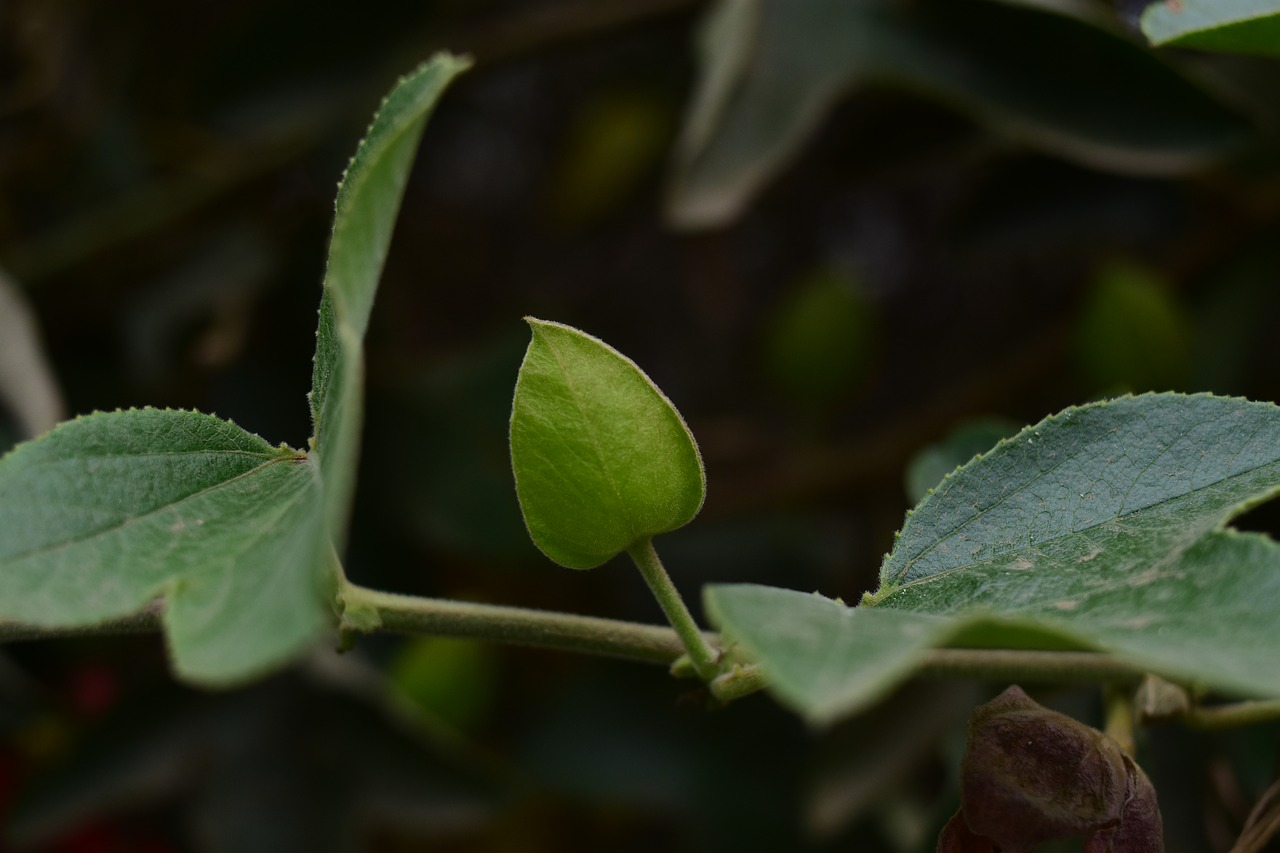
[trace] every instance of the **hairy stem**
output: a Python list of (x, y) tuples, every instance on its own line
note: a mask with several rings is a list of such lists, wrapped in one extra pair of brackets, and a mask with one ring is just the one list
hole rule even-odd
[[(698, 631), (682, 602), (676, 599), (696, 637), (692, 642), (669, 627), (516, 607), (401, 595), (368, 589), (341, 578), (336, 593), (342, 609), (341, 628), (345, 631), (366, 633), (380, 630), (413, 635), (465, 637), (488, 641), (536, 646), (669, 665), (691, 652), (690, 645), (702, 650), (704, 667), (709, 663), (712, 694), (726, 701), (757, 691), (766, 685), (766, 678), (756, 665), (739, 665), (720, 676), (715, 670), (717, 634)], [(922, 676), (1061, 683), (1130, 683), (1140, 680), (1141, 671), (1099, 653), (984, 649), (938, 649), (929, 653), (917, 673)], [(137, 614), (86, 627), (52, 628), (0, 620), (0, 642), (152, 632), (161, 629), (159, 602)], [(1280, 719), (1280, 701), (1272, 700), (1199, 708), (1184, 716), (1190, 726), (1214, 728)]]
[(1210, 706), (1197, 706), (1186, 711), (1180, 718), (1189, 727), (1204, 729), (1219, 729), (1249, 725), (1280, 720), (1280, 700), (1257, 700)]
[(669, 665), (686, 651), (681, 639), (670, 628), (571, 614), (443, 599), (415, 597), (375, 591), (344, 581), (338, 594), (344, 608), (343, 627), (350, 630), (367, 631), (379, 629), (405, 634), (463, 637), (580, 652)]
[(649, 537), (627, 550), (628, 554), (639, 569), (646, 582), (654, 594), (665, 615), (679, 637), (694, 669), (704, 681), (709, 681), (718, 675), (718, 652), (714, 649), (695, 622), (683, 599), (669, 577)]
[(1135, 715), (1133, 690), (1127, 686), (1111, 684), (1106, 687), (1104, 700), (1105, 708), (1105, 733), (1115, 741), (1125, 753), (1132, 758), (1136, 755), (1134, 735)]
[(767, 680), (756, 665), (739, 666), (735, 665), (728, 671), (714, 678), (709, 685), (711, 693), (717, 700), (726, 703), (758, 691), (767, 686)]

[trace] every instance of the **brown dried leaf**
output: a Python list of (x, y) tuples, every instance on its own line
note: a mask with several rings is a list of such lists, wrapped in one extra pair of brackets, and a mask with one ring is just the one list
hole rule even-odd
[(1144, 774), (1110, 737), (1069, 717), (1040, 707), (1015, 685), (975, 711), (970, 720), (968, 747), (961, 767), (962, 808), (943, 830), (938, 849), (967, 853), (999, 849), (1003, 853), (1028, 853), (1045, 841), (1084, 837), (1086, 853), (1161, 853), (1163, 849), (1161, 822), (1154, 790)]

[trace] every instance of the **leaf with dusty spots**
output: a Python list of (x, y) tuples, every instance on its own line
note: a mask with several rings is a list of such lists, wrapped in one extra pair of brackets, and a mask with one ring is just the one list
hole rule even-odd
[(319, 473), (313, 460), (286, 448), (277, 448), (227, 422), (201, 413), (149, 409), (94, 414), (61, 425), (41, 438), (21, 445), (0, 461), (0, 618), (48, 628), (86, 626), (135, 613), (157, 597), (165, 602), (163, 620), (176, 670), (190, 681), (210, 686), (237, 682), (281, 665), (317, 640), (333, 620), (324, 598), (331, 557)]
[[(883, 606), (958, 617), (983, 613), (1046, 626), (1086, 648), (1102, 648), (1167, 677), (1246, 694), (1280, 695), (1280, 666), (1262, 641), (1280, 616), (1280, 546), (1266, 537), (1220, 529), (1229, 519), (1280, 490), (1280, 408), (1270, 404), (1204, 395), (1159, 394), (1130, 397), (1068, 410), (1026, 430), (959, 471), (912, 512), (881, 571), (882, 587), (869, 601)], [(974, 542), (984, 547), (977, 558), (971, 556)]]
[[(747, 586), (712, 587), (706, 594), (709, 614), (762, 667), (779, 699), (816, 722), (826, 722), (865, 707), (912, 673), (929, 649), (954, 644), (984, 647), (1095, 650), (1184, 685), (1255, 697), (1280, 697), (1280, 662), (1272, 640), (1280, 615), (1280, 544), (1264, 536), (1224, 528), (1229, 519), (1280, 492), (1280, 406), (1209, 395), (1158, 394), (1124, 398), (1067, 410), (1023, 431), (953, 473), (911, 513), (882, 568), (880, 589), (854, 610), (792, 592)], [(783, 628), (786, 623), (804, 623), (804, 632)]]

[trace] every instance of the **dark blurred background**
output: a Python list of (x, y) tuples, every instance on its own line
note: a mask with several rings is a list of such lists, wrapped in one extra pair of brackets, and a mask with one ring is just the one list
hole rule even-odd
[[(710, 494), (700, 519), (658, 542), (671, 574), (693, 604), (705, 582), (756, 581), (853, 599), (870, 587), (905, 510), (948, 470), (1012, 431), (1066, 406), (1132, 390), (1208, 391), (1280, 401), (1280, 98), (1280, 60), (1149, 50), (1133, 26), (1142, 3), (963, 0), (611, 0), (486, 0), (369, 4), (269, 0), (193, 3), (0, 0), (0, 295), (0, 376), (0, 449), (43, 427), (51, 415), (146, 405), (212, 410), (271, 440), (305, 447), (311, 350), (335, 183), (383, 92), (435, 49), (473, 53), (478, 63), (445, 96), (424, 134), (370, 329), (366, 439), (347, 574), (378, 588), (659, 622), (661, 614), (634, 571), (622, 563), (579, 574), (553, 566), (526, 539), (505, 450), (510, 398), (531, 315), (578, 325), (636, 359), (685, 414), (705, 454)], [(172, 682), (158, 637), (13, 644), (0, 653), (0, 806), (14, 850), (78, 851), (928, 850), (954, 805), (965, 717), (1000, 685), (918, 682), (864, 717), (815, 733), (759, 695), (718, 711), (686, 683), (644, 666), (452, 640), (373, 637), (341, 658), (323, 650), (293, 671), (233, 694), (198, 694)], [(1225, 851), (1276, 768), (1276, 726), (1227, 735), (1153, 731), (1142, 755), (1163, 799), (1170, 851)], [(1096, 723), (1097, 691), (1044, 689), (1036, 697)], [(1262, 507), (1240, 523), (1276, 533), (1278, 512)], [(49, 369), (31, 359), (38, 330)]]

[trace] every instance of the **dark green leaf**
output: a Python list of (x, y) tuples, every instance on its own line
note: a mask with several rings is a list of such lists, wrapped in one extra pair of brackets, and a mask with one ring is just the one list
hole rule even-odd
[(320, 313), (310, 401), (315, 433), (313, 438), (325, 484), (328, 519), (337, 541), (345, 539), (346, 522), (353, 489), (362, 413), (363, 339), (409, 172), (425, 123), (437, 99), (451, 79), (470, 65), (468, 60), (441, 54), (401, 80), (384, 101), (346, 171), (339, 188)]
[(518, 375), (511, 420), (510, 441), (517, 492), (526, 524), (535, 543), (551, 559), (570, 568), (593, 568), (640, 541), (687, 524), (700, 509), (705, 492), (705, 476), (696, 443), (675, 407), (633, 362), (599, 340), (571, 327), (529, 318), (533, 337)]
[(1264, 639), (1280, 617), (1280, 546), (1264, 537), (1217, 530), (1232, 516), (1280, 491), (1280, 408), (1228, 398), (1162, 394), (1121, 399), (1066, 411), (1026, 430), (948, 480), (911, 515), (881, 573), (882, 588), (873, 599), (890, 607), (953, 615), (990, 614), (1055, 630), (1085, 646), (1100, 647), (1173, 679), (1248, 694), (1280, 695), (1280, 664)]
[(315, 462), (302, 453), (271, 445), (229, 423), (205, 414), (145, 409), (93, 415), (65, 423), (42, 438), (19, 446), (0, 462), (0, 618), (48, 628), (87, 626), (136, 612), (158, 597), (164, 600), (163, 619), (176, 671), (194, 682), (213, 685), (239, 681), (283, 663), (316, 640), (331, 620), (323, 589), (333, 559), (324, 527), (322, 490)]
[[(1160, 394), (1126, 398), (1067, 410), (1023, 431), (950, 476), (911, 513), (881, 572), (881, 589), (857, 610), (783, 591), (725, 586), (708, 591), (709, 611), (775, 681), (774, 691), (813, 720), (824, 720), (863, 707), (903, 677), (929, 646), (958, 641), (975, 645), (1097, 649), (1175, 681), (1245, 695), (1280, 696), (1280, 664), (1270, 639), (1280, 619), (1280, 545), (1265, 537), (1220, 529), (1230, 518), (1280, 492), (1280, 407), (1206, 395)], [(887, 613), (868, 631), (859, 620), (885, 609)]]

